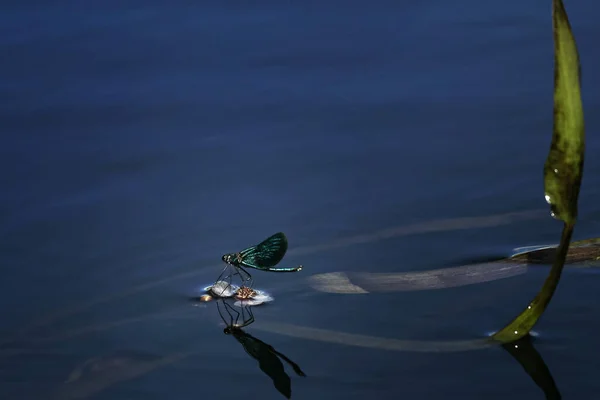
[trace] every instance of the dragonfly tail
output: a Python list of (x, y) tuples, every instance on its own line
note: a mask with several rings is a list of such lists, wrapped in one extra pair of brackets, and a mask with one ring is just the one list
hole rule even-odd
[(303, 268), (303, 266), (301, 265), (296, 267), (291, 267), (273, 268), (269, 268), (268, 271), (273, 272), (297, 272), (302, 270)]

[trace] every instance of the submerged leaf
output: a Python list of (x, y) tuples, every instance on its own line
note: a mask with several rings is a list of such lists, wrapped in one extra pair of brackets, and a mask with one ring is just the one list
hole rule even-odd
[[(596, 266), (600, 260), (600, 238), (594, 238), (571, 242), (566, 257), (565, 264), (569, 265), (572, 264), (579, 267), (588, 266)], [(502, 260), (504, 262), (523, 262), (529, 264), (542, 264), (551, 265), (556, 258), (558, 250), (556, 245), (549, 245), (545, 246), (540, 246), (531, 250), (517, 253), (510, 257)]]

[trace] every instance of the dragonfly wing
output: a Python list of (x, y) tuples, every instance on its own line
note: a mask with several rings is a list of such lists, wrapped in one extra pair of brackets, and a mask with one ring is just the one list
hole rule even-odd
[(287, 238), (282, 232), (278, 232), (257, 245), (241, 251), (242, 265), (257, 269), (268, 269), (276, 265), (283, 259), (288, 247)]

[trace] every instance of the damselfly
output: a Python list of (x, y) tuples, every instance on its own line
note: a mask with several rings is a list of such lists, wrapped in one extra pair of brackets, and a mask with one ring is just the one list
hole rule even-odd
[(279, 232), (269, 237), (260, 243), (236, 253), (223, 254), (222, 259), (227, 265), (218, 279), (219, 281), (229, 266), (233, 266), (236, 270), (235, 275), (239, 275), (243, 283), (250, 282), (249, 286), (251, 287), (253, 282), (250, 273), (244, 269), (244, 267), (273, 272), (296, 272), (302, 270), (303, 266), (291, 267), (274, 267), (283, 259), (288, 247), (287, 239), (283, 232)]

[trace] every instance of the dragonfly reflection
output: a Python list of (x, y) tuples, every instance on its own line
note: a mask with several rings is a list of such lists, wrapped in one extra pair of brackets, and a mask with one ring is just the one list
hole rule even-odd
[[(217, 302), (217, 307), (221, 318), (225, 324), (224, 333), (227, 334), (232, 334), (235, 329), (240, 329), (249, 325), (253, 323), (255, 320), (250, 306), (244, 306), (240, 307), (241, 312), (237, 311), (234, 306), (230, 305), (225, 299), (219, 299)], [(221, 310), (221, 303), (223, 304), (224, 308), (227, 313), (229, 317), (229, 322), (227, 322)], [(243, 322), (239, 322), (241, 316)]]
[[(289, 364), (297, 375), (304, 377), (307, 376), (296, 363), (270, 345), (245, 332), (242, 328), (246, 327), (254, 322), (254, 316), (249, 305), (241, 305), (241, 312), (238, 311), (224, 299), (218, 299), (217, 304), (219, 314), (226, 326), (224, 330), (224, 334), (233, 336), (242, 346), (247, 354), (258, 361), (260, 369), (273, 380), (274, 385), (277, 390), (288, 399), (291, 398), (291, 380), (289, 376), (285, 371), (284, 366), (280, 359), (282, 359)], [(218, 303), (221, 303), (229, 318), (227, 319)]]

